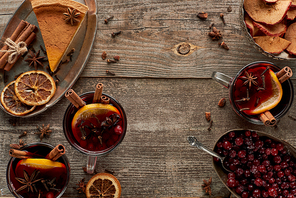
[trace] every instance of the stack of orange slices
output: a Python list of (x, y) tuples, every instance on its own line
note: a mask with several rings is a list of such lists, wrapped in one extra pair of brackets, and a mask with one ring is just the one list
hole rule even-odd
[(3, 90), (1, 94), (1, 102), (4, 108), (10, 113), (18, 116), (22, 116), (31, 112), (38, 106), (46, 104), (54, 95), (56, 90), (56, 86), (54, 81), (52, 77), (47, 73), (43, 71), (38, 70), (36, 71), (29, 71), (22, 74), (14, 81), (10, 82)]

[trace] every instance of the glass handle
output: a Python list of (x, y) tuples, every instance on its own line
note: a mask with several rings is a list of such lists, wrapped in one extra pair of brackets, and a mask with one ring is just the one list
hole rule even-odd
[(213, 79), (222, 85), (227, 88), (229, 88), (232, 78), (227, 75), (224, 74), (220, 72), (213, 72), (212, 75), (212, 79)]
[(93, 174), (95, 169), (97, 160), (97, 156), (93, 156), (89, 155), (88, 154), (87, 159), (86, 172), (89, 174)]

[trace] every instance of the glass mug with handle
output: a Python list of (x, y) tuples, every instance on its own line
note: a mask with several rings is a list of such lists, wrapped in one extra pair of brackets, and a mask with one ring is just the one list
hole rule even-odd
[(76, 149), (87, 156), (86, 172), (90, 174), (94, 172), (97, 160), (97, 157), (106, 155), (115, 149), (122, 141), (126, 133), (127, 123), (125, 111), (119, 102), (109, 95), (102, 93), (102, 97), (109, 99), (109, 104), (93, 103), (93, 100), (95, 92), (88, 92), (78, 96), (87, 104), (79, 109), (70, 103), (64, 115), (63, 124), (63, 128), (65, 136), (69, 143)]
[(253, 124), (264, 125), (263, 121), (260, 118), (262, 113), (269, 111), (274, 118), (273, 125), (277, 123), (275, 122), (285, 115), (290, 108), (293, 101), (294, 92), (292, 83), (290, 79), (287, 79), (281, 83), (278, 77), (281, 69), (277, 66), (270, 62), (258, 61), (249, 64), (242, 68), (233, 78), (220, 72), (213, 72), (212, 79), (223, 85), (225, 87), (229, 89), (229, 99), (232, 107), (236, 114)]

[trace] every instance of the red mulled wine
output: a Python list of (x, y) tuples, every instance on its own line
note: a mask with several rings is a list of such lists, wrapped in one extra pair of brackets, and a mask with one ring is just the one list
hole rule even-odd
[(80, 96), (82, 100), (86, 102), (85, 106), (78, 109), (71, 104), (66, 111), (64, 119), (64, 132), (68, 140), (75, 148), (84, 153), (91, 152), (98, 154), (107, 152), (111, 150), (117, 146), (122, 140), (125, 134), (126, 128), (126, 121), (125, 114), (122, 108), (118, 102), (111, 97), (104, 94), (106, 96), (111, 99), (109, 104), (93, 103), (93, 92), (89, 92)]
[(69, 181), (70, 169), (69, 164), (65, 156), (60, 157), (57, 161), (53, 161), (45, 158), (50, 152), (54, 147), (48, 144), (42, 143), (37, 143), (25, 147), (23, 150), (31, 153), (32, 155), (28, 159), (11, 158), (11, 159), (8, 165), (7, 176), (7, 180), (8, 186), (12, 193), (17, 197), (34, 198), (38, 197), (43, 198), (52, 198), (61, 197), (64, 192)]

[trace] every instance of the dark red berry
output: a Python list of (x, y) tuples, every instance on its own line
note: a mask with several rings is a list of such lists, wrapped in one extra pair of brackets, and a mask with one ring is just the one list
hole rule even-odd
[(120, 125), (116, 125), (114, 129), (114, 132), (119, 135), (121, 135), (123, 131), (121, 126)]

